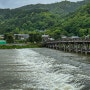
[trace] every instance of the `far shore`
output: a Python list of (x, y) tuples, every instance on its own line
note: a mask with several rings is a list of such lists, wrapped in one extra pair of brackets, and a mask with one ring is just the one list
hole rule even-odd
[(40, 43), (36, 44), (33, 43), (29, 44), (25, 44), (21, 43), (23, 44), (10, 44), (0, 45), (0, 49), (15, 49), (28, 48), (37, 48), (41, 47), (41, 44)]

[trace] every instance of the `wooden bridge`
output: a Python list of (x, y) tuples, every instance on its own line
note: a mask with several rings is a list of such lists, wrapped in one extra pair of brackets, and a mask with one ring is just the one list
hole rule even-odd
[(44, 45), (45, 47), (55, 49), (64, 51), (69, 52), (74, 52), (79, 53), (90, 54), (90, 39), (85, 39), (81, 40), (83, 39), (79, 39), (77, 40), (67, 40), (53, 41), (49, 41), (44, 43)]

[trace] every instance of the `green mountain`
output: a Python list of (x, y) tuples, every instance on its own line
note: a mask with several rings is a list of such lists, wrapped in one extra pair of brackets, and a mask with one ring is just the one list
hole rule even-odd
[[(90, 19), (89, 18), (89, 13), (86, 13), (88, 8), (90, 9), (90, 8), (86, 6), (90, 6), (89, 5), (85, 5), (90, 2), (90, 0), (83, 0), (85, 1), (76, 2), (64, 1), (56, 3), (50, 4), (43, 4), (29, 5), (14, 9), (0, 9), (0, 34), (11, 32), (16, 33), (28, 33), (32, 31), (43, 31), (43, 33), (49, 34), (53, 37), (57, 39), (58, 38), (63, 34), (64, 35), (77, 35), (81, 36), (84, 35), (79, 33), (83, 30), (81, 29), (88, 29), (89, 31), (89, 26), (87, 25), (86, 24), (89, 24)], [(84, 20), (83, 23), (85, 23), (84, 27), (82, 24), (82, 20)], [(83, 32), (84, 34), (87, 32)], [(78, 10), (76, 9), (81, 8)], [(86, 19), (85, 17), (86, 14)], [(77, 24), (78, 21), (78, 26)], [(80, 29), (81, 31), (78, 30)]]
[(55, 15), (51, 14), (48, 10), (40, 9), (36, 9), (32, 10), (6, 10), (9, 12), (7, 13), (2, 17), (2, 14), (0, 17), (0, 33), (11, 32), (13, 31), (15, 33), (20, 33), (25, 32), (23, 33), (28, 33), (28, 31), (40, 30), (42, 31), (48, 28), (51, 28), (57, 21), (57, 15)]
[(68, 32), (68, 35), (80, 35), (78, 36), (90, 35), (90, 3), (88, 4), (83, 6), (78, 10), (72, 14), (68, 15), (66, 19), (62, 22), (62, 26), (64, 30)]
[(32, 5), (34, 4), (30, 5), (24, 6), (20, 8), (17, 9), (21, 9), (26, 10), (41, 9), (44, 9), (50, 11), (52, 13), (62, 15), (60, 16), (66, 15), (70, 13), (75, 11), (83, 5), (88, 4), (86, 3), (90, 2), (90, 0), (79, 1), (77, 2), (71, 2), (66, 0), (64, 1), (50, 4), (40, 4)]

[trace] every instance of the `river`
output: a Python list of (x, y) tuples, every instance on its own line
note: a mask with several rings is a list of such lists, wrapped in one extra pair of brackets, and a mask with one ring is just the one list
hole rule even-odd
[(44, 48), (34, 48), (32, 49), (10, 49), (0, 50), (0, 90), (90, 90), (90, 56), (85, 56), (72, 53), (66, 53), (61, 51)]

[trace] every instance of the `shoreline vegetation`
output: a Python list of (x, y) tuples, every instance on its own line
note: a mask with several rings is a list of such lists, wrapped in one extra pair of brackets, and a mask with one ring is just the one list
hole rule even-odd
[(43, 46), (39, 43), (37, 43), (33, 44), (35, 43), (31, 43), (29, 44), (12, 44), (0, 45), (0, 49), (17, 49), (30, 48), (39, 48)]

